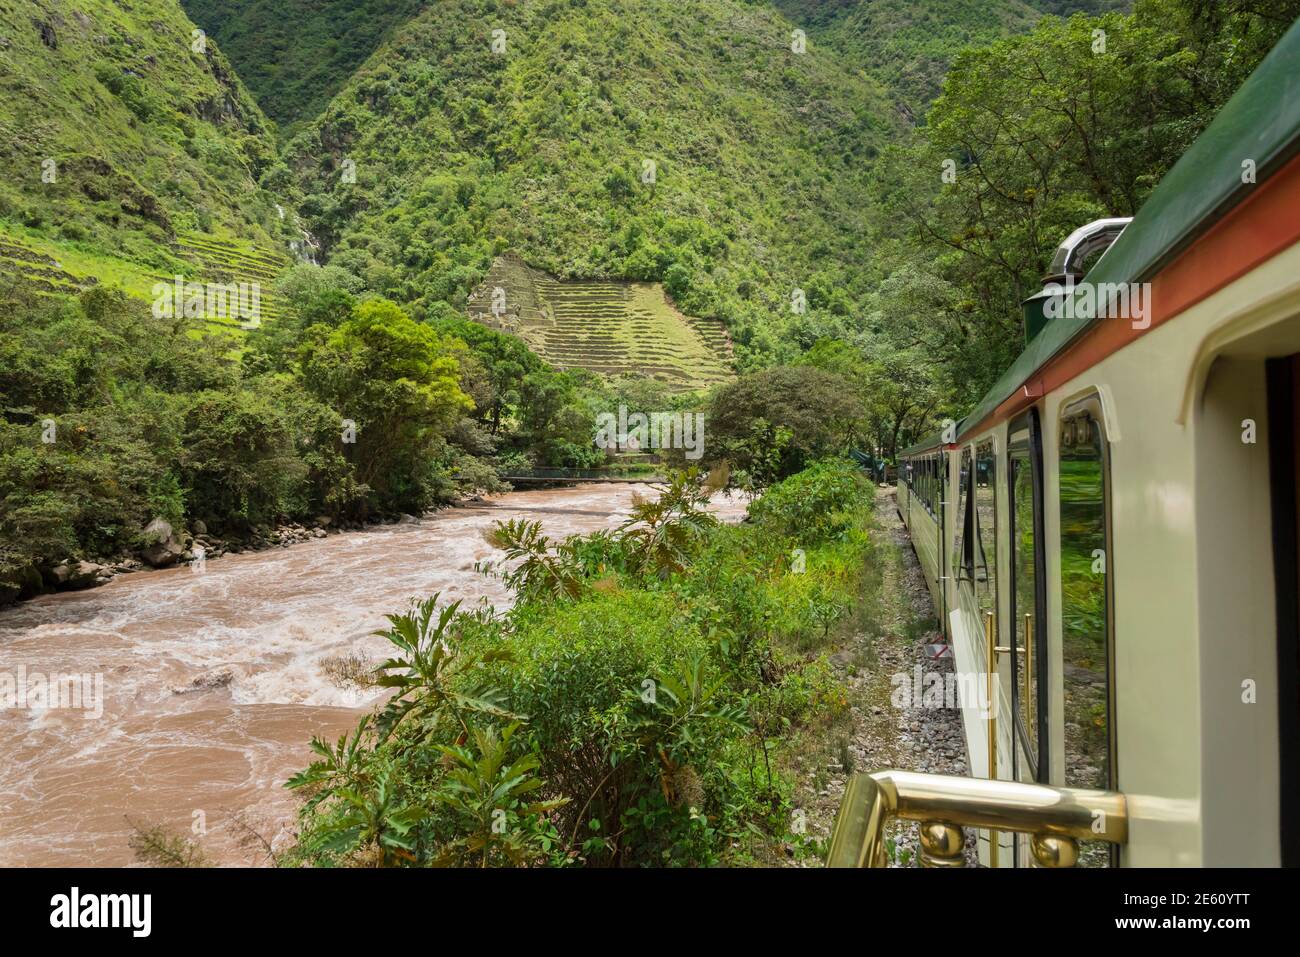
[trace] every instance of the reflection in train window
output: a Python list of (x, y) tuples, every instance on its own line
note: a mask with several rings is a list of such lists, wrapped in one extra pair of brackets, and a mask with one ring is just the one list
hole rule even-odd
[(1104, 789), (1114, 787), (1111, 747), (1110, 656), (1107, 599), (1105, 472), (1102, 441), (1097, 421), (1086, 413), (1063, 420), (1059, 469), (1062, 642), (1064, 711), (1065, 785)]
[(972, 547), (974, 538), (970, 488), (972, 469), (972, 458), (971, 451), (968, 446), (962, 453), (958, 487), (958, 498), (956, 515), (956, 534), (951, 565), (958, 581), (973, 581), (973, 568)]
[(996, 462), (992, 440), (978, 445), (975, 457), (974, 519), (976, 528), (975, 544), (973, 557), (976, 594), (981, 615), (991, 614), (996, 615)]

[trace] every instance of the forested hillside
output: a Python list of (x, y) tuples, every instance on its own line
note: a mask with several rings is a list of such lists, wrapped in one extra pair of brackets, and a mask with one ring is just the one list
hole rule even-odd
[(793, 53), (792, 24), (765, 5), (715, 0), (685, 6), (665, 0), (525, 3), (507, 7), (473, 0), (433, 4), (399, 31), (348, 83), (322, 116), (291, 142), (270, 180), (295, 197), (333, 261), (366, 278), (373, 286), (434, 315), (459, 310), (498, 252), (517, 251), (533, 266), (564, 278), (661, 279), (683, 312), (727, 322), (743, 365), (768, 360), (808, 334), (788, 329), (804, 318), (790, 306), (796, 290), (804, 290), (809, 306), (845, 316), (865, 287), (867, 175), (877, 151), (895, 136), (885, 97), (874, 83), (823, 49)]
[(257, 188), (257, 181), (276, 155), (271, 126), (218, 48), (203, 41), (175, 0), (135, 0), (130, 4), (101, 3), (69, 4), (6, 0), (0, 4), (0, 161), (6, 174), (0, 179), (0, 226), (42, 241), (75, 243), (88, 256), (100, 251), (168, 269), (175, 264), (165, 247), (184, 231), (214, 232), (266, 243), (282, 229), (272, 200)]
[(955, 52), (969, 45), (986, 42), (1030, 29), (1040, 12), (1031, 0), (838, 0), (777, 0), (776, 6), (791, 19), (865, 71), (876, 77), (889, 89), (901, 117), (910, 122), (920, 122), (930, 101), (937, 95), (944, 73)]

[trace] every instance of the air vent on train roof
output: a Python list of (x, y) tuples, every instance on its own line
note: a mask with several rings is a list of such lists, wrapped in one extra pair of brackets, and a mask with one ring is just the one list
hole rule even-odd
[(1045, 314), (1045, 306), (1051, 300), (1063, 298), (1063, 289), (1077, 284), (1084, 277), (1084, 265), (1109, 248), (1131, 221), (1131, 216), (1095, 220), (1073, 231), (1058, 247), (1052, 258), (1042, 290), (1022, 302), (1026, 340), (1026, 344), (1034, 338), (1050, 320)]

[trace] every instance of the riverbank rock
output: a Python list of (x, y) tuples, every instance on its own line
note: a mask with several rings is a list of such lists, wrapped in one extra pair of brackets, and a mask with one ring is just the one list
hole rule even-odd
[(140, 559), (152, 567), (157, 568), (165, 567), (175, 564), (184, 550), (171, 525), (159, 516), (148, 524), (141, 535), (147, 545), (139, 552)]
[(22, 586), (16, 582), (5, 580), (0, 580), (0, 608), (17, 601), (22, 592)]
[(49, 578), (56, 589), (69, 590), (88, 588), (104, 582), (111, 578), (113, 573), (109, 567), (91, 562), (79, 561), (81, 562), (65, 562), (51, 569), (49, 573)]

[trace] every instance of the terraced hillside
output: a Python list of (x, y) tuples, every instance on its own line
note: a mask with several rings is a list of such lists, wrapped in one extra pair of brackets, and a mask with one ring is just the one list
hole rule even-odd
[(62, 263), (53, 256), (38, 251), (16, 241), (10, 241), (0, 233), (0, 285), (23, 285), (42, 295), (75, 295), (98, 282), (94, 277), (78, 277), (64, 269)]
[(494, 262), (487, 279), (471, 296), (469, 311), (474, 320), (517, 334), (548, 362), (562, 369), (580, 368), (608, 375), (644, 375), (683, 391), (705, 388), (730, 377), (731, 344), (720, 322), (684, 316), (668, 302), (661, 283), (600, 281), (564, 281), (532, 269), (516, 257), (500, 257)]
[[(178, 275), (187, 283), (218, 284), (258, 283), (259, 289), (259, 321), (276, 322), (280, 314), (274, 288), (280, 273), (291, 264), (287, 258), (252, 244), (195, 233), (181, 234), (168, 250), (167, 262), (148, 265), (89, 252), (69, 244), (53, 243), (34, 233), (19, 236), (0, 230), (0, 285), (19, 284), (43, 296), (74, 296), (100, 282), (116, 285), (137, 296), (152, 300), (155, 283), (173, 284)], [(241, 318), (231, 314), (224, 318), (208, 317), (209, 326), (240, 332)]]
[[(190, 233), (179, 236), (175, 248), (198, 267), (194, 280), (209, 283), (257, 283), (260, 288), (260, 322), (275, 322), (280, 316), (279, 305), (274, 294), (274, 286), (279, 276), (290, 264), (287, 258), (248, 243), (223, 240), (201, 234)], [(210, 325), (239, 328), (239, 320), (235, 318), (219, 319), (210, 317), (208, 321)]]

